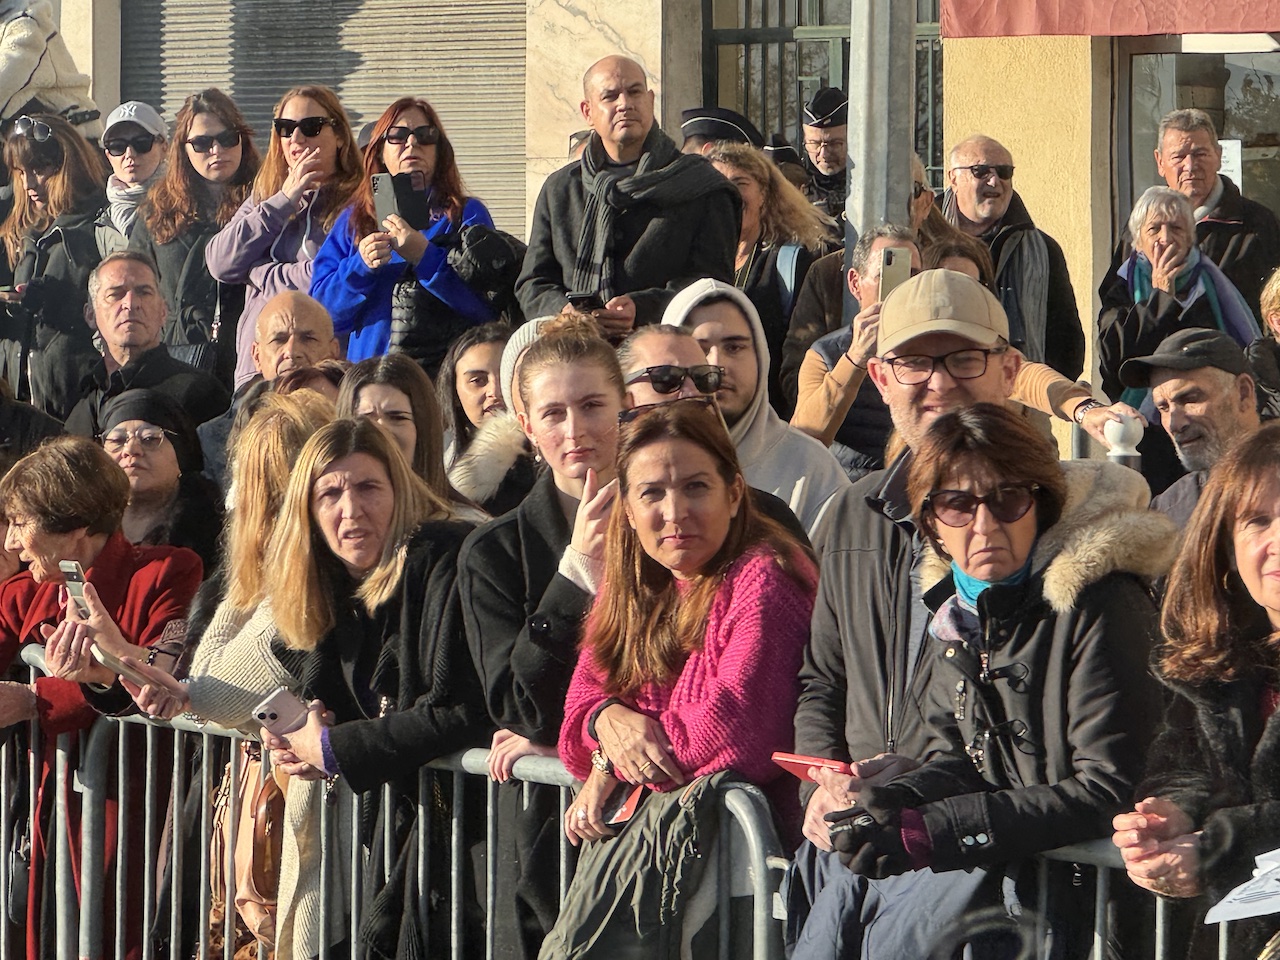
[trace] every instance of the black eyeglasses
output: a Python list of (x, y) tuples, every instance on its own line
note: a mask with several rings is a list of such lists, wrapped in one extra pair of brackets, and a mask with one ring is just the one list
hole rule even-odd
[(136, 155), (148, 154), (153, 148), (157, 139), (152, 134), (130, 138), (115, 138), (103, 142), (103, 147), (109, 155), (118, 157), (124, 155), (127, 149), (132, 147)]
[(50, 125), (44, 122), (36, 120), (29, 116), (24, 115), (17, 118), (12, 129), (12, 135), (21, 136), (39, 142), (47, 142), (52, 136), (52, 129)]
[(655, 410), (671, 408), (678, 404), (685, 404), (708, 410), (720, 418), (719, 409), (713, 395), (680, 398), (658, 403), (642, 405), (620, 411), (618, 415), (618, 422), (620, 426), (630, 424), (642, 416)]
[(968, 170), (976, 180), (983, 181), (989, 178), (993, 171), (1002, 181), (1008, 181), (1012, 179), (1015, 167), (1011, 164), (1001, 164), (997, 165), (985, 164), (977, 164), (959, 168)]
[(925, 193), (930, 191), (930, 188), (925, 184), (918, 181), (913, 182), (912, 195), (912, 200), (917, 199)]
[(896, 380), (903, 385), (918, 385), (929, 380), (940, 362), (951, 377), (956, 380), (971, 380), (982, 376), (986, 373), (989, 355), (1005, 353), (1008, 349), (1006, 345), (990, 349), (968, 348), (939, 356), (909, 355), (882, 359), (892, 369)]
[(993, 517), (1001, 523), (1013, 523), (1023, 518), (1035, 503), (1035, 495), (1039, 487), (1035, 484), (1007, 484), (984, 496), (978, 496), (970, 492), (954, 490), (940, 490), (931, 492), (925, 499), (925, 505), (936, 519), (948, 527), (964, 528), (973, 522), (979, 506), (985, 504)]
[(280, 118), (273, 119), (273, 127), (277, 135), (283, 139), (291, 138), (296, 130), (301, 130), (304, 137), (309, 138), (317, 137), (326, 125), (332, 126), (336, 124), (331, 118), (322, 116), (314, 116), (296, 120)]
[(440, 130), (432, 125), (422, 125), (414, 128), (403, 126), (393, 126), (389, 128), (384, 136), (385, 142), (395, 145), (406, 144), (411, 135), (419, 145), (429, 145), (438, 143), (440, 139)]
[(689, 367), (670, 365), (658, 365), (645, 368), (626, 381), (628, 385), (647, 380), (656, 392), (663, 395), (678, 392), (687, 377), (700, 393), (707, 394), (713, 393), (719, 389), (726, 371), (721, 367), (713, 365), (701, 365)]
[(187, 139), (186, 143), (196, 154), (206, 154), (210, 152), (215, 144), (225, 149), (233, 148), (241, 142), (241, 135), (239, 131), (234, 129), (229, 129), (215, 135), (200, 135)]

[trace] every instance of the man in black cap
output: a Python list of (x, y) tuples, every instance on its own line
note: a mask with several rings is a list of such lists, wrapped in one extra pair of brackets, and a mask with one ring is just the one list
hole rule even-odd
[(1149, 388), (1162, 425), (1172, 441), (1180, 463), (1190, 472), (1153, 499), (1152, 506), (1168, 515), (1182, 529), (1191, 515), (1211, 468), (1236, 441), (1260, 427), (1254, 379), (1242, 349), (1229, 335), (1216, 330), (1190, 327), (1165, 338), (1153, 355), (1129, 359), (1120, 368), (1120, 378), (1126, 387)]
[(803, 109), (802, 121), (805, 151), (804, 164), (809, 174), (809, 182), (805, 191), (810, 200), (839, 222), (843, 222), (848, 189), (847, 160), (847, 123), (848, 103), (846, 95), (840, 89), (824, 87), (819, 89)]
[(731, 283), (740, 229), (741, 201), (736, 187), (701, 157), (684, 155), (654, 121), (654, 95), (643, 66), (628, 58), (612, 55), (593, 64), (584, 75), (580, 111), (593, 131), (580, 161), (556, 171), (545, 182), (536, 202), (524, 264), (515, 288), (524, 316), (534, 318), (557, 314), (569, 306), (568, 294), (595, 295), (601, 304), (590, 311), (606, 335), (621, 339), (637, 325), (656, 323), (676, 292), (700, 277), (712, 277)]
[(745, 144), (761, 149), (764, 145), (764, 139), (758, 129), (748, 118), (733, 110), (721, 107), (699, 107), (683, 110), (681, 129), (684, 139), (681, 149), (682, 153), (704, 155), (719, 142), (728, 142)]

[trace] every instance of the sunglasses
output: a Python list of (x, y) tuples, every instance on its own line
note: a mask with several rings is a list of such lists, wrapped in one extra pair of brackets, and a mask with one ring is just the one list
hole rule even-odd
[(104, 150), (110, 155), (116, 157), (123, 156), (131, 146), (136, 155), (148, 154), (155, 146), (156, 138), (152, 135), (148, 134), (129, 139), (114, 138), (103, 143)]
[(197, 154), (206, 154), (210, 152), (215, 144), (225, 149), (233, 148), (241, 142), (241, 135), (239, 131), (234, 129), (229, 129), (217, 134), (196, 136), (186, 140), (186, 144)]
[(11, 133), (16, 136), (21, 136), (39, 142), (47, 142), (52, 136), (52, 129), (50, 125), (44, 122), (36, 120), (24, 114), (15, 121)]
[(681, 398), (657, 403), (642, 405), (620, 411), (618, 415), (619, 426), (631, 424), (642, 416), (655, 410), (671, 408), (678, 404), (693, 405), (711, 412), (720, 420), (719, 409), (713, 395)]
[(335, 123), (330, 117), (314, 116), (296, 120), (280, 118), (273, 119), (273, 127), (275, 132), (281, 139), (291, 138), (296, 130), (300, 130), (305, 138), (316, 138), (327, 124), (334, 127)]
[(1000, 180), (1007, 181), (1012, 179), (1015, 167), (1011, 164), (992, 165), (988, 164), (978, 164), (960, 168), (968, 170), (976, 180), (983, 181), (989, 178), (993, 171)]
[(664, 395), (678, 392), (687, 377), (701, 394), (710, 394), (718, 390), (726, 371), (721, 367), (713, 365), (701, 365), (689, 367), (670, 365), (660, 365), (644, 368), (625, 382), (628, 385), (647, 380), (656, 392)]
[(968, 526), (974, 519), (979, 506), (985, 504), (993, 517), (1001, 523), (1013, 523), (1023, 518), (1035, 503), (1035, 494), (1039, 487), (1035, 484), (1010, 484), (999, 487), (996, 491), (985, 496), (977, 496), (969, 492), (953, 490), (932, 491), (925, 499), (925, 505), (938, 521), (949, 527), (960, 528)]
[(411, 135), (419, 145), (429, 145), (438, 143), (440, 139), (440, 130), (432, 125), (423, 125), (413, 128), (402, 126), (391, 126), (384, 135), (385, 142), (395, 145), (399, 145), (407, 143)]

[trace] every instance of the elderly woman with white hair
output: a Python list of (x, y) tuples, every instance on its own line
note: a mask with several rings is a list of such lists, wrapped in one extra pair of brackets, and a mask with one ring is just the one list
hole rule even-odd
[(1167, 336), (1187, 328), (1202, 327), (1224, 331), (1245, 348), (1261, 333), (1258, 322), (1247, 302), (1220, 269), (1197, 249), (1194, 214), (1188, 199), (1179, 192), (1163, 186), (1148, 188), (1136, 202), (1127, 224), (1134, 251), (1118, 271), (1125, 284), (1115, 286), (1099, 317), (1100, 365), (1103, 389), (1113, 401), (1121, 400), (1139, 408), (1151, 423), (1140, 449), (1143, 454), (1143, 472), (1156, 494), (1181, 474), (1170, 443), (1160, 426), (1147, 388), (1126, 387), (1120, 379), (1120, 366), (1129, 358), (1152, 355)]

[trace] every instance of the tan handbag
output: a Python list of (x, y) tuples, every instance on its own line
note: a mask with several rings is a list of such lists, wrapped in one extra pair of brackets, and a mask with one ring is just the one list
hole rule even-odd
[[(211, 948), (215, 954), (221, 950), (226, 882), (226, 853), (229, 845), (234, 849), (234, 878), (236, 921), (236, 954), (256, 959), (258, 942), (274, 949), (275, 939), (276, 900), (284, 823), (285, 795), (274, 776), (264, 776), (259, 744), (246, 741), (239, 746), (242, 752), (239, 775), (232, 791), (228, 766), (215, 801), (210, 877), (212, 901), (210, 914)], [(237, 803), (240, 810), (234, 838), (230, 834), (230, 803)]]

